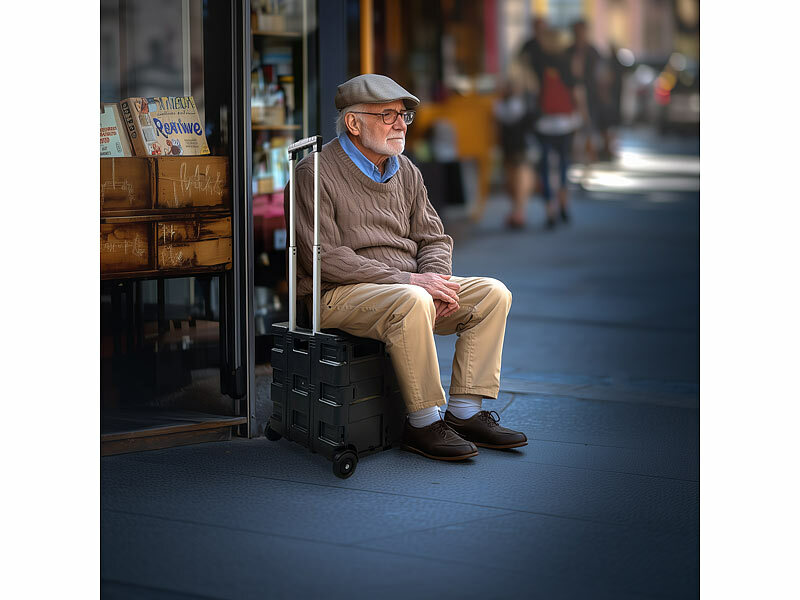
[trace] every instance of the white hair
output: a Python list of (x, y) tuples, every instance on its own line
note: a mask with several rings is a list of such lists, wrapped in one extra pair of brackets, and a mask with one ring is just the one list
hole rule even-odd
[[(357, 104), (346, 107), (339, 111), (335, 124), (337, 136), (346, 131), (347, 131), (347, 127), (345, 123), (345, 116), (349, 113), (363, 111), (367, 109), (367, 105), (360, 103), (362, 104)], [(362, 119), (358, 114), (355, 118)]]

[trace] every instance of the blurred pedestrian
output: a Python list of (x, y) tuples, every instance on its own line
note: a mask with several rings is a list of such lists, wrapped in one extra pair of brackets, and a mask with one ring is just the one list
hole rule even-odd
[(604, 114), (604, 107), (601, 102), (601, 92), (598, 80), (601, 71), (604, 67), (603, 60), (599, 52), (589, 41), (587, 23), (583, 20), (579, 20), (572, 24), (573, 38), (573, 43), (566, 52), (575, 85), (578, 89), (578, 108), (584, 119), (582, 130), (586, 160), (590, 162), (596, 161), (598, 156), (594, 143), (594, 137), (597, 132), (607, 139), (607, 121)]
[(537, 15), (532, 21), (533, 37), (526, 41), (521, 48), (519, 55), (526, 65), (535, 75), (540, 82), (541, 80), (544, 53), (542, 48), (541, 41), (543, 34), (548, 30), (549, 26), (545, 18)]
[(621, 61), (619, 57), (620, 50), (613, 44), (611, 44), (608, 58), (603, 60), (597, 73), (598, 95), (598, 129), (601, 133), (603, 146), (598, 156), (601, 160), (609, 161), (614, 159), (615, 155), (614, 147), (615, 143), (615, 128), (621, 124), (621, 107), (622, 83), (626, 67)]
[[(521, 48), (518, 57), (522, 63), (529, 71), (535, 81), (541, 82), (542, 76), (544, 53), (541, 42), (543, 34), (549, 29), (549, 24), (545, 18), (541, 16), (536, 16), (531, 20), (532, 37), (525, 42)], [(536, 194), (542, 194), (542, 183), (541, 178), (537, 178), (534, 183)], [(540, 166), (538, 159), (535, 163), (536, 171), (539, 172)]]
[[(578, 96), (573, 75), (567, 57), (560, 42), (557, 31), (547, 29), (542, 36), (542, 77), (540, 82), (539, 111), (540, 115), (536, 121), (535, 130), (541, 146), (540, 173), (542, 184), (542, 194), (546, 207), (546, 229), (555, 227), (558, 216), (564, 223), (570, 220), (568, 200), (567, 176), (574, 134), (583, 121), (578, 109)], [(550, 179), (550, 168), (549, 155), (552, 150), (558, 155), (559, 187), (554, 201)]]
[(534, 126), (537, 108), (535, 76), (527, 71), (519, 62), (512, 62), (506, 79), (499, 91), (499, 96), (493, 107), (494, 115), (498, 125), (500, 144), (502, 149), (506, 186), (511, 199), (512, 209), (506, 220), (506, 225), (512, 229), (524, 229), (526, 218), (526, 210), (528, 199), (532, 192), (535, 179), (535, 175), (531, 165), (531, 152), (534, 140)]

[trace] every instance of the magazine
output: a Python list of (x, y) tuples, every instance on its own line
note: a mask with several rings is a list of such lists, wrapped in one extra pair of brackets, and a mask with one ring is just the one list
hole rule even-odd
[(101, 105), (100, 122), (100, 157), (131, 157), (132, 153), (127, 133), (122, 125), (119, 110), (116, 103), (104, 103)]
[(181, 97), (129, 98), (119, 102), (119, 107), (135, 156), (194, 156), (210, 154), (203, 127), (193, 97)]

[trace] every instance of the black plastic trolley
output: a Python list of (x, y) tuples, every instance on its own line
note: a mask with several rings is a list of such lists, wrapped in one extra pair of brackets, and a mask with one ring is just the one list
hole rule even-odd
[[(365, 338), (359, 338), (338, 330), (320, 330), (321, 254), (319, 239), (319, 153), (322, 147), (321, 135), (294, 142), (288, 149), (291, 168), (288, 231), (289, 321), (272, 325), (274, 344), (271, 352), (273, 371), (271, 390), (273, 410), (265, 430), (266, 437), (274, 442), (284, 437), (321, 454), (332, 461), (334, 474), (342, 478), (352, 476), (360, 457), (389, 448), (401, 436), (405, 410), (390, 359), (382, 342)], [(296, 304), (295, 167), (297, 157), (304, 149), (310, 149), (314, 156), (314, 220), (312, 329), (297, 327)]]

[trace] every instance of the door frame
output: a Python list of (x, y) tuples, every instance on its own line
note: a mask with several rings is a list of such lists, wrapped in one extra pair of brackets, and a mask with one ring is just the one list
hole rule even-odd
[(255, 339), (253, 293), (253, 205), (251, 181), (251, 152), (250, 71), (251, 67), (250, 44), (250, 0), (231, 0), (231, 109), (230, 124), (232, 221), (233, 233), (233, 263), (231, 273), (226, 286), (230, 303), (230, 321), (225, 333), (229, 361), (229, 393), (237, 403), (237, 414), (247, 416), (247, 424), (237, 427), (237, 434), (246, 438), (257, 437), (255, 409)]

